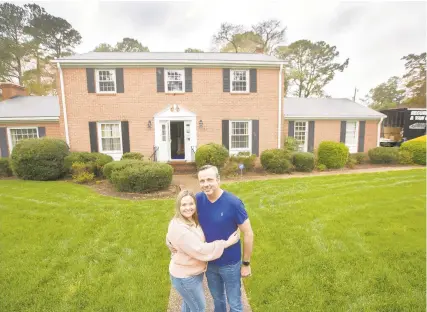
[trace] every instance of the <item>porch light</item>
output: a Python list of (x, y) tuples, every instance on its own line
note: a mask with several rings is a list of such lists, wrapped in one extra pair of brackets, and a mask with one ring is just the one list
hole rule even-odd
[(203, 128), (203, 122), (201, 119), (199, 122), (199, 128)]
[(151, 120), (149, 120), (147, 126), (150, 130), (152, 128), (152, 124)]

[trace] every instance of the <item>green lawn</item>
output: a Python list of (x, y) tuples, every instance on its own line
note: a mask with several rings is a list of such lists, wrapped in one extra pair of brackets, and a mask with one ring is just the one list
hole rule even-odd
[[(243, 198), (249, 212), (256, 237), (252, 262), (253, 276), (245, 282), (253, 311), (425, 311), (426, 193), (425, 170), (410, 171), (356, 175), (333, 176), (230, 184), (224, 187)], [(84, 187), (67, 182), (37, 182), (0, 180), (0, 311), (165, 311), (169, 294), (168, 253), (163, 243), (168, 221), (173, 213), (173, 201), (155, 200), (138, 202), (103, 197)]]

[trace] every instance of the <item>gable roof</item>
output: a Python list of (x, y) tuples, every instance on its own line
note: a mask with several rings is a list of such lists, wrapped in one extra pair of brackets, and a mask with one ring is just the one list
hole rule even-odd
[(380, 119), (387, 116), (370, 108), (345, 98), (284, 98), (283, 110), (285, 119), (375, 119)]
[(224, 53), (212, 52), (196, 53), (174, 52), (88, 52), (90, 53), (78, 54), (53, 60), (53, 62), (64, 64), (152, 64), (237, 64), (268, 65), (279, 66), (283, 61), (274, 56), (257, 53)]
[(32, 120), (50, 120), (55, 121), (59, 120), (59, 116), (60, 112), (59, 107), (59, 101), (57, 96), (17, 96), (0, 102), (0, 121), (9, 121)]

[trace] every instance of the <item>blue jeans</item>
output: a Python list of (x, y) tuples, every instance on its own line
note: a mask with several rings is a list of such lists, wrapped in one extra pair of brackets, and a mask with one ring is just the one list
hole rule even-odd
[(243, 307), (241, 297), (241, 263), (240, 261), (234, 265), (220, 266), (208, 263), (206, 274), (209, 289), (214, 300), (215, 312), (226, 312), (226, 296), (230, 307), (230, 312), (243, 312)]
[(186, 278), (178, 278), (171, 276), (171, 281), (173, 286), (182, 297), (183, 299), (182, 307), (181, 312), (205, 312), (206, 304), (205, 297), (203, 289), (203, 273)]

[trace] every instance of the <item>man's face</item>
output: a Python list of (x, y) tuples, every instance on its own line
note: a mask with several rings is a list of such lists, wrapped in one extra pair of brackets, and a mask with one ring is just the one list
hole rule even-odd
[(214, 194), (219, 187), (219, 180), (216, 175), (214, 169), (210, 168), (199, 172), (198, 177), (201, 190), (208, 196)]

